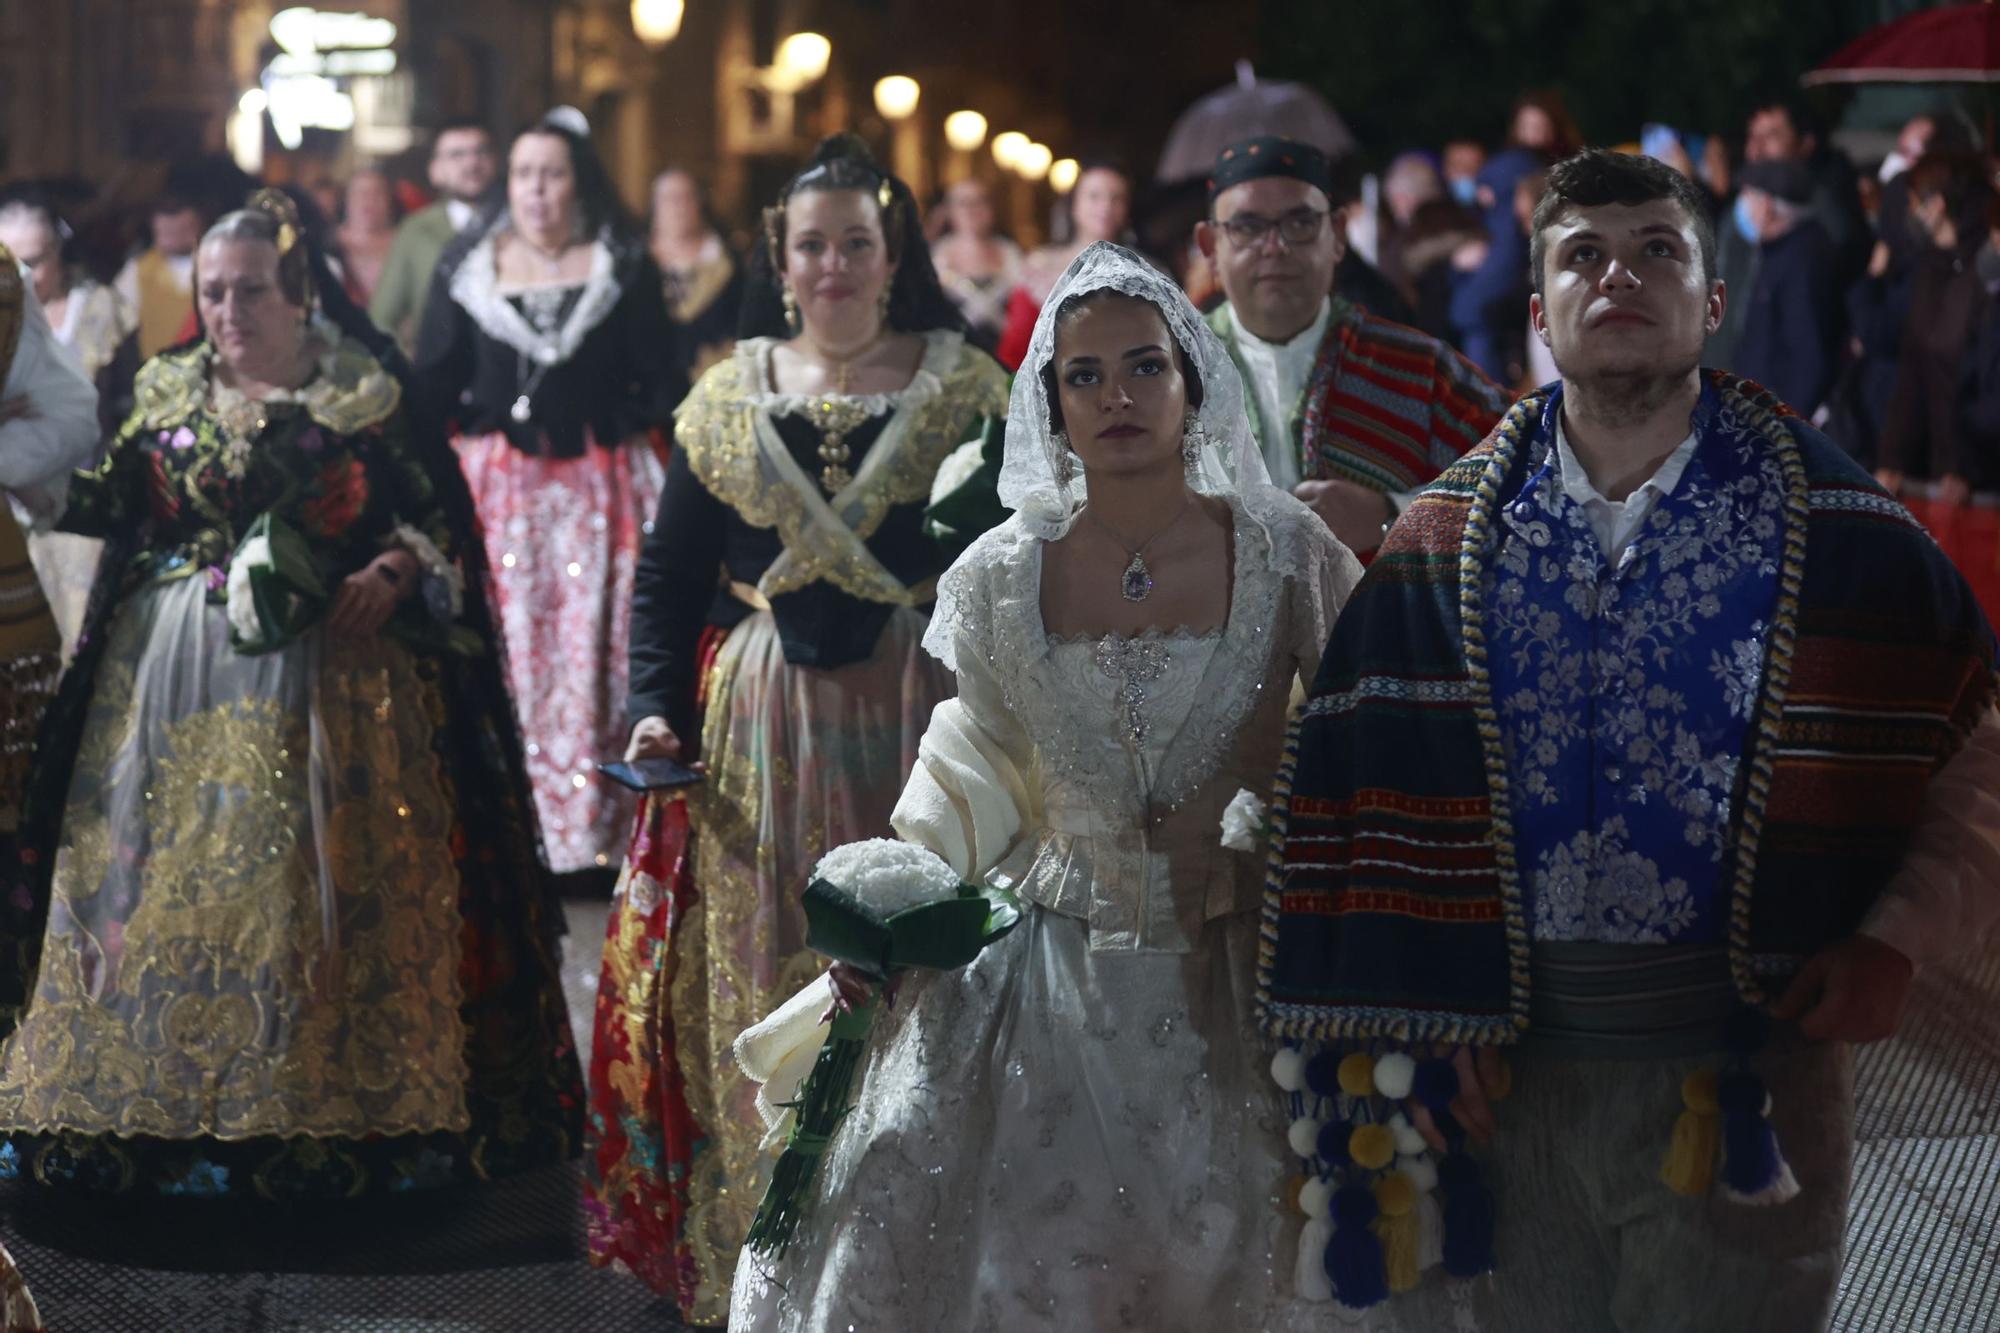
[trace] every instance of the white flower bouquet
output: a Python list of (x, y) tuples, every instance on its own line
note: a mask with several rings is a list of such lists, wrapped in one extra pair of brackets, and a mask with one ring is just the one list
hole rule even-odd
[[(950, 969), (965, 966), (1019, 923), (1019, 908), (1010, 895), (990, 887), (965, 884), (943, 859), (921, 847), (890, 839), (874, 839), (837, 848), (821, 859), (803, 898), (810, 947), (877, 980), (876, 990), (866, 1003), (835, 1014), (809, 1074), (783, 1106), (795, 1112), (787, 1142), (747, 1238), (758, 1251), (782, 1253), (795, 1232), (820, 1158), (848, 1107), (848, 1090), (867, 1045), (884, 983), (911, 968)], [(761, 1070), (773, 1079), (802, 1062), (804, 1043), (766, 1043), (768, 1050), (753, 1054), (766, 1020), (735, 1043), (739, 1063), (754, 1078)], [(795, 997), (773, 1020), (802, 1014), (802, 997)], [(822, 998), (827, 988), (814, 984)]]
[(328, 596), (308, 546), (295, 528), (266, 512), (253, 521), (232, 556), (225, 581), (225, 603), (233, 647), (242, 654), (255, 655), (272, 652), (288, 644), (315, 621), (326, 608)]

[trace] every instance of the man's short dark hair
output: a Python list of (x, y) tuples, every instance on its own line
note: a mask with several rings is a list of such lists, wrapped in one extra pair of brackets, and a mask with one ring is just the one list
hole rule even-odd
[(1715, 237), (1705, 198), (1686, 176), (1654, 158), (1599, 149), (1586, 149), (1552, 166), (1546, 174), (1546, 189), (1531, 220), (1530, 261), (1535, 292), (1544, 290), (1545, 231), (1569, 208), (1597, 207), (1609, 204), (1638, 205), (1661, 199), (1672, 199), (1693, 226), (1704, 282), (1712, 282), (1716, 276)]
[(435, 129), (432, 140), (434, 152), (436, 146), (446, 134), (468, 132), (477, 133), (485, 137), (490, 145), (495, 142), (495, 136), (489, 126), (479, 118), (471, 116), (458, 116), (443, 121)]
[(1802, 139), (1812, 138), (1816, 145), (1824, 140), (1825, 123), (1812, 104), (1799, 95), (1788, 93), (1768, 98), (1752, 109), (1751, 118), (1773, 111), (1783, 112), (1795, 134)]

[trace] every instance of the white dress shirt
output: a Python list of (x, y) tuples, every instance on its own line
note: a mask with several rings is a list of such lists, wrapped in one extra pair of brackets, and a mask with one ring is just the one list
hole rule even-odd
[(1567, 497), (1582, 509), (1610, 566), (1615, 569), (1660, 499), (1673, 493), (1698, 445), (1698, 436), (1692, 430), (1649, 478), (1622, 501), (1609, 500), (1599, 492), (1570, 445), (1559, 413), (1556, 428), (1556, 446), (1560, 484)]
[(1232, 318), (1230, 323), (1239, 356), (1248, 375), (1248, 390), (1255, 396), (1258, 418), (1262, 430), (1259, 444), (1274, 485), (1290, 493), (1302, 479), (1301, 465), (1291, 432), (1291, 420), (1312, 370), (1331, 315), (1331, 301), (1324, 299), (1313, 322), (1286, 342), (1268, 342), (1247, 330), (1239, 318)]

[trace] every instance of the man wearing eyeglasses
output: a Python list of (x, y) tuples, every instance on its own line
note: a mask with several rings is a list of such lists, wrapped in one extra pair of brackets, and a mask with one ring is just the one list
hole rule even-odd
[(1333, 277), (1346, 248), (1327, 157), (1309, 145), (1265, 135), (1225, 147), (1208, 180), (1209, 218), (1197, 225), (1196, 242), (1213, 265), (1228, 299), (1209, 315), (1244, 379), (1251, 421), (1272, 477), (1318, 512), (1338, 538), (1366, 560), (1410, 497), (1486, 436), (1506, 408), (1507, 395), (1447, 344), (1332, 295)]

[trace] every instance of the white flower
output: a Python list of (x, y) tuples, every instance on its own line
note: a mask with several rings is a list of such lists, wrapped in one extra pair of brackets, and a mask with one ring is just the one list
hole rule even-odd
[(248, 646), (260, 643), (265, 636), (256, 608), (251, 583), (252, 571), (270, 567), (272, 560), (269, 539), (263, 535), (242, 543), (232, 560), (226, 581), (226, 608), (229, 621), (241, 641)]
[(936, 504), (972, 478), (979, 470), (983, 461), (983, 439), (976, 438), (958, 447), (942, 461), (935, 475), (929, 499), (930, 504)]
[(1265, 821), (1266, 805), (1248, 789), (1239, 789), (1225, 809), (1221, 817), (1222, 844), (1225, 848), (1246, 852), (1258, 851)]
[(943, 859), (927, 849), (898, 840), (877, 838), (844, 845), (826, 853), (815, 868), (812, 876), (838, 886), (882, 920), (908, 909), (957, 896), (961, 879)]

